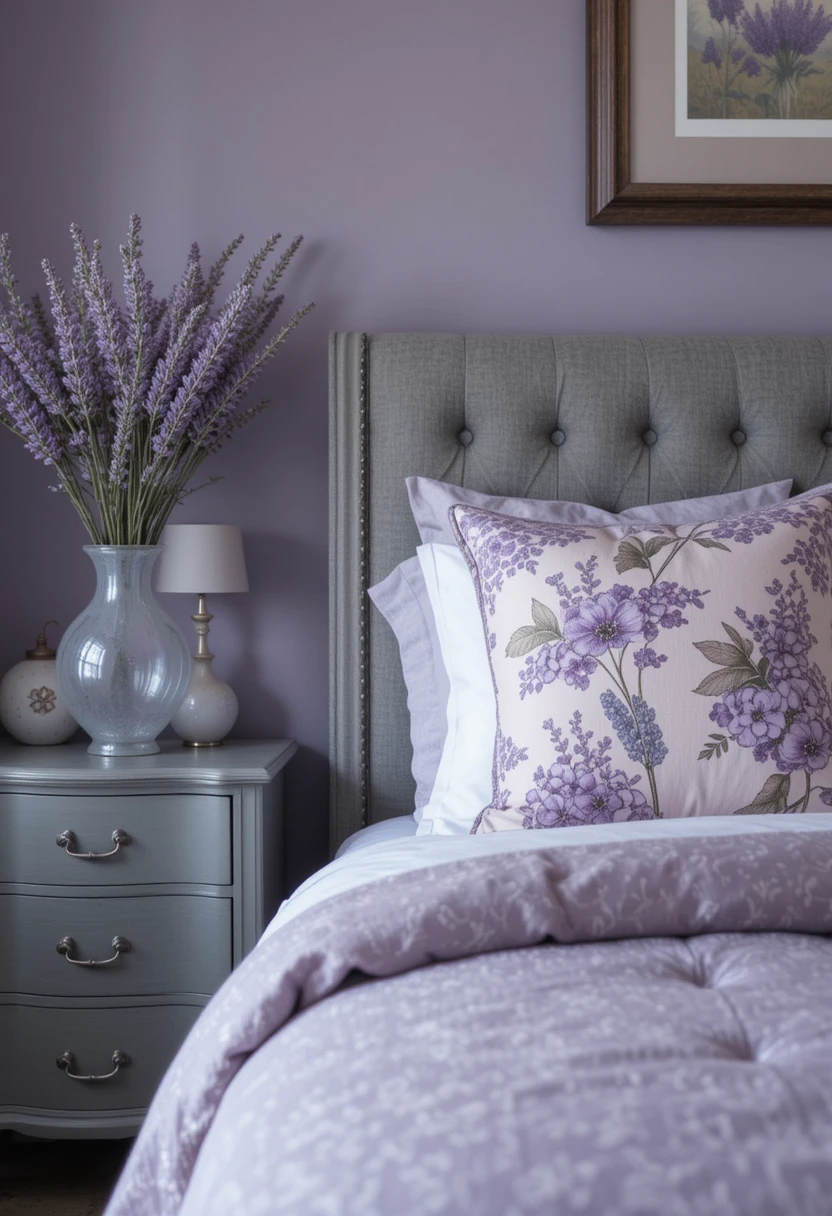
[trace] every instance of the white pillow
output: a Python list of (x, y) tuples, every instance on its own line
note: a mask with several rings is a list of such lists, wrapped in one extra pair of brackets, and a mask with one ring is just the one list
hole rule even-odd
[(417, 552), (434, 616), (441, 652), (450, 687), (447, 711), (447, 733), (430, 798), (423, 809), (416, 835), (468, 834), (478, 813), (490, 803), (492, 788), (492, 763), (496, 724), (496, 701), (474, 583), (463, 555), (455, 545), (428, 544), (419, 546)]

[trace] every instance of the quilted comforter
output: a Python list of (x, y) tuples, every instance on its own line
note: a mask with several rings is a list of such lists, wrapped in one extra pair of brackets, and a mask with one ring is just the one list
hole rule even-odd
[(263, 940), (210, 1003), (170, 1068), (108, 1209), (108, 1216), (408, 1216), (472, 1214), (479, 1216), (731, 1216), (823, 1216), (832, 1212), (832, 850), (832, 828), (823, 831), (621, 841), (557, 847), (541, 839), (537, 848), (506, 854), (485, 853), (368, 882), (302, 911)]

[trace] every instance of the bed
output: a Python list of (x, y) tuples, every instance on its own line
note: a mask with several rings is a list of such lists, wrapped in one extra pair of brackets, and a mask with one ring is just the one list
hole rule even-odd
[[(331, 339), (331, 844), (338, 857), (286, 901), (262, 940), (205, 1010), (166, 1076), (108, 1209), (109, 1216), (287, 1213), (309, 1216), (407, 1216), (419, 1214), (750, 1215), (832, 1213), (832, 820), (830, 672), (832, 536), (832, 481), (832, 341), (824, 338), (488, 337), (336, 334)], [(403, 483), (415, 475), (459, 488), (442, 524), (454, 532), (443, 560), (464, 561), (483, 630), (466, 630), (486, 650), (497, 719), (484, 818), (444, 830), (427, 800), (414, 820), (413, 699), (395, 637), (367, 594), (423, 550)], [(576, 503), (619, 514), (651, 504), (747, 492), (786, 480), (793, 491), (734, 514), (669, 525), (637, 514), (608, 524), (536, 516), (536, 503)], [(695, 687), (684, 703), (710, 727), (694, 767), (673, 769), (690, 723), (645, 690)], [(553, 717), (546, 720), (550, 753), (537, 767), (530, 726), (552, 688), (570, 705), (571, 741)], [(749, 554), (768, 554), (764, 612), (721, 606), (750, 603)], [(590, 700), (602, 704), (610, 738), (589, 734)], [(495, 497), (528, 503), (525, 519), (495, 509)], [(584, 587), (564, 581), (565, 551)], [(617, 739), (631, 760), (610, 762)], [(707, 635), (708, 613), (726, 632)]]

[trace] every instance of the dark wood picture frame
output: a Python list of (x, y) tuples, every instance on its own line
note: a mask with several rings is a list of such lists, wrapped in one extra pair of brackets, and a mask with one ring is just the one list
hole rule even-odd
[(832, 184), (801, 185), (633, 183), (630, 177), (630, 0), (587, 0), (587, 116), (588, 126), (587, 223), (593, 225), (832, 225)]

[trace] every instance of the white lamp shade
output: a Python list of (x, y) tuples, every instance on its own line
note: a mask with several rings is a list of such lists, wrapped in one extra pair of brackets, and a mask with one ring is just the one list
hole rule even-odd
[(246, 592), (249, 588), (240, 528), (236, 525), (214, 524), (166, 525), (160, 541), (164, 547), (158, 570), (156, 590), (160, 592), (179, 592), (196, 594)]

